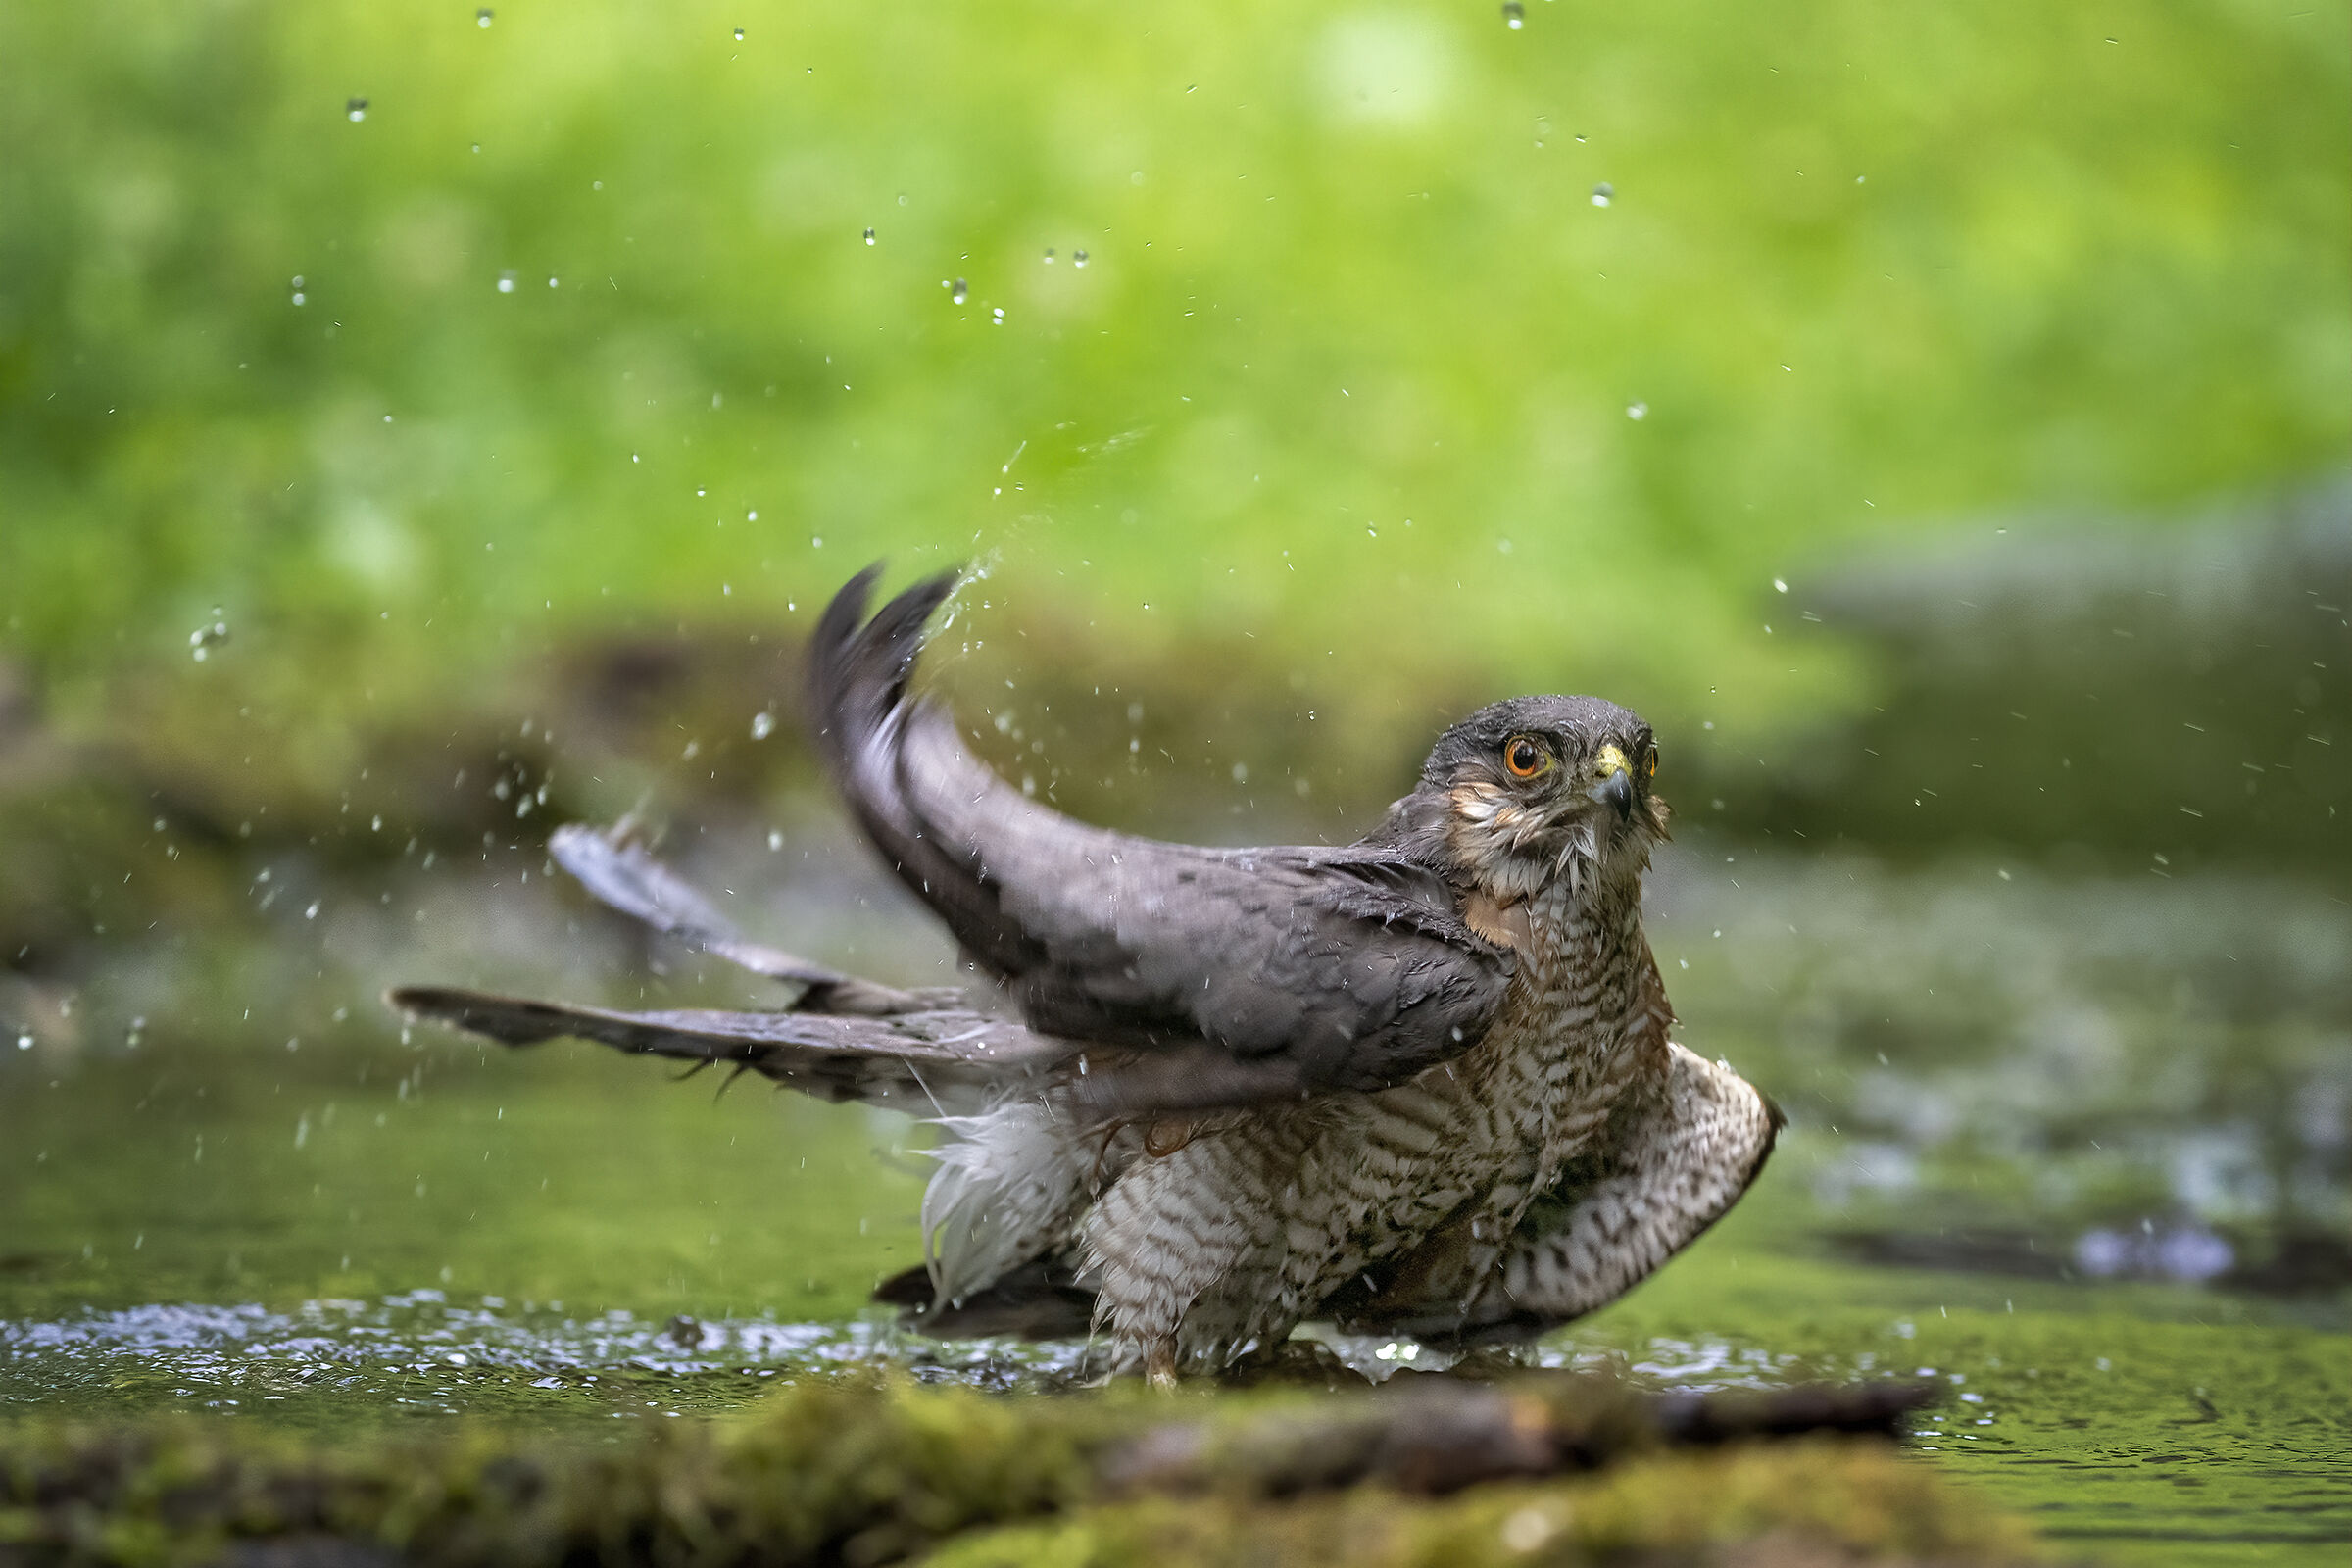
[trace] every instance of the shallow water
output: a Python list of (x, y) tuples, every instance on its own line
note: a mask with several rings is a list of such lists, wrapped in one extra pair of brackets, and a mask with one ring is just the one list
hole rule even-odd
[[(2344, 1226), (2351, 907), (2307, 887), (2261, 881), (2063, 881), (1985, 861), (1900, 872), (1859, 858), (1766, 854), (1691, 832), (1662, 864), (1652, 896), (1656, 946), (1692, 1046), (1729, 1058), (1781, 1099), (1792, 1123), (1769, 1174), (1731, 1219), (1625, 1301), (1543, 1345), (1539, 1356), (1683, 1388), (1829, 1376), (1934, 1375), (1952, 1395), (1919, 1437), (1922, 1462), (1958, 1468), (2081, 1548), (2134, 1561), (2334, 1560), (2352, 1533), (2352, 1315), (2341, 1280), (2290, 1297), (2252, 1290), (2285, 1235)], [(200, 1408), (319, 1431), (474, 1413), (534, 1427), (596, 1428), (736, 1408), (780, 1381), (875, 1361), (1002, 1389), (1066, 1384), (1076, 1348), (935, 1344), (904, 1336), (861, 1303), (876, 1277), (912, 1261), (926, 1129), (902, 1117), (699, 1079), (576, 1046), (512, 1053), (383, 1022), (369, 1000), (389, 978), (474, 979), (587, 998), (759, 1002), (757, 985), (638, 944), (517, 861), (348, 904), (270, 960), (295, 975), (292, 1029), (174, 1029), (162, 976), (129, 963), (79, 1003), (77, 1043), (53, 1030), (0, 1059), (0, 1409)], [(769, 857), (719, 834), (686, 857), (779, 939), (901, 978), (935, 978), (947, 956), (848, 856)], [(1367, 1370), (1429, 1363), (1409, 1344), (1347, 1346)]]

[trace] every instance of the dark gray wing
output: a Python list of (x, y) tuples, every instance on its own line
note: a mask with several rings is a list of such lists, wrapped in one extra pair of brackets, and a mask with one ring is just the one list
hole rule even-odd
[(516, 1047), (564, 1037), (586, 1038), (620, 1050), (706, 1065), (732, 1064), (831, 1102), (858, 1101), (917, 1113), (962, 1113), (986, 1107), (1028, 1079), (1043, 1079), (1071, 1056), (1074, 1046), (1039, 1036), (1013, 1020), (958, 1009), (879, 1016), (687, 1009), (632, 1012), (517, 999), (457, 988), (405, 986), (387, 993), (389, 1005), (411, 1016), (428, 1017)]
[(957, 1007), (966, 1000), (957, 988), (894, 989), (746, 939), (697, 890), (628, 839), (625, 825), (602, 831), (576, 822), (558, 828), (549, 840), (550, 855), (602, 903), (686, 944), (797, 989), (791, 1005), (806, 1012), (881, 1015)]
[(941, 914), (971, 957), (1004, 982), (1031, 1026), (1044, 1033), (1133, 1050), (1130, 1065), (1089, 1074), (1072, 1087), (1102, 1110), (1198, 1109), (1326, 1090), (1385, 1088), (1466, 1049), (1486, 1031), (1507, 985), (1512, 957), (1463, 924), (1446, 882), (1397, 851), (1375, 847), (1215, 850), (1138, 839), (1083, 825), (1023, 798), (966, 753), (947, 712), (906, 692), (925, 621), (954, 586), (946, 575), (902, 593), (866, 621), (873, 569), (849, 583), (821, 618), (809, 665), (819, 737), (849, 805), (899, 875)]

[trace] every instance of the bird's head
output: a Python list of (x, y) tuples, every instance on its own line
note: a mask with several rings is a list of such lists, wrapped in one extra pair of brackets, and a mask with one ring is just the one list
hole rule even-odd
[(1652, 793), (1658, 754), (1650, 728), (1639, 715), (1602, 700), (1578, 696), (1529, 696), (1491, 705), (1455, 724), (1435, 743), (1409, 806), (1414, 835), (1441, 858), (1448, 872), (1506, 902), (1528, 898), (1558, 876), (1639, 876), (1654, 844), (1667, 836), (1668, 807)]

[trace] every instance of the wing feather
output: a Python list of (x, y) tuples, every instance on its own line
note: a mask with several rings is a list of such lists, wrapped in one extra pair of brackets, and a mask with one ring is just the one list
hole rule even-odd
[(1328, 1090), (1384, 1088), (1468, 1048), (1492, 1021), (1511, 973), (1511, 955), (1462, 922), (1449, 885), (1393, 846), (1219, 850), (1140, 839), (1081, 824), (1021, 796), (970, 756), (946, 711), (906, 693), (925, 621), (955, 586), (951, 575), (917, 584), (865, 619), (872, 570), (848, 584), (822, 617), (810, 664), (821, 740), (850, 807), (900, 876), (934, 907), (972, 957), (1004, 981), (1031, 1026), (1046, 1034), (1140, 1050), (1122, 1080), (1107, 1072), (1086, 1088), (1102, 1107), (1196, 1109)]
[(567, 1037), (588, 1039), (627, 1052), (704, 1064), (731, 1063), (828, 1101), (855, 1101), (914, 1111), (963, 1113), (986, 1106), (1026, 1080), (1043, 1079), (1070, 1057), (1075, 1047), (1038, 1035), (1013, 1020), (957, 1008), (879, 1016), (686, 1009), (633, 1012), (518, 999), (458, 988), (405, 986), (387, 994), (388, 1004), (408, 1015), (430, 1018), (517, 1047)]
[(690, 946), (795, 988), (794, 1008), (809, 1012), (886, 1015), (956, 1007), (966, 1000), (956, 988), (903, 989), (882, 985), (747, 939), (696, 889), (628, 839), (624, 827), (602, 830), (576, 823), (558, 828), (548, 841), (552, 857), (602, 903)]

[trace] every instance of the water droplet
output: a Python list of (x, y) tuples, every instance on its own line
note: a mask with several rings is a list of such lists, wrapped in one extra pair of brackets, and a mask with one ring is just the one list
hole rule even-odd
[(964, 304), (968, 297), (968, 286), (966, 280), (958, 277), (945, 284), (951, 291), (952, 303), (958, 305)]
[(1595, 185), (1591, 196), (1592, 204), (1596, 207), (1606, 208), (1611, 205), (1614, 193), (1612, 184), (1604, 181)]
[(744, 41), (746, 34), (745, 28), (737, 27), (733, 29), (733, 36), (736, 41)]
[(1081, 248), (1073, 252), (1072, 259), (1072, 266), (1082, 269), (1089, 265), (1089, 253)]
[(822, 536), (812, 536), (811, 541), (811, 549), (822, 549), (824, 544)]
[(1784, 579), (1776, 576), (1772, 581), (1773, 586), (1777, 592), (1784, 594), (1788, 592), (1788, 585)]
[(21, 1032), (17, 1038), (16, 1044), (19, 1051), (29, 1051), (34, 1043), (34, 1037), (28, 1032)]
[(756, 741), (763, 741), (773, 733), (776, 721), (773, 713), (764, 710), (754, 714), (750, 727), (751, 736)]
[(347, 119), (355, 123), (366, 120), (368, 107), (368, 100), (363, 97), (352, 97), (347, 102)]
[(992, 324), (1001, 326), (1004, 322), (1005, 314), (1004, 308), (993, 308), (992, 317)]
[(481, 28), (489, 28), (493, 24), (494, 17), (492, 9), (486, 7), (477, 10), (477, 26)]
[(633, 464), (637, 464), (641, 462), (641, 454), (632, 452), (630, 460)]
[(547, 280), (549, 288), (554, 289), (560, 286), (560, 281), (558, 277), (551, 275)]
[(1498, 554), (1510, 555), (1513, 550), (1513, 542), (1507, 538), (1502, 538), (1497, 541)]
[(863, 229), (863, 241), (868, 247), (873, 246), (877, 243), (876, 232), (873, 227), (869, 226)]
[(1524, 7), (1520, 0), (1506, 0), (1500, 10), (1507, 28), (1514, 30), (1522, 29), (1524, 23)]
[(1043, 262), (1048, 265), (1054, 264), (1057, 258), (1054, 248), (1049, 247), (1044, 251)]
[(780, 852), (784, 846), (786, 836), (779, 830), (771, 830), (767, 835), (767, 847), (772, 852)]
[(313, 901), (305, 910), (305, 919), (315, 919), (318, 915), (321, 906), (320, 901)]
[(750, 509), (747, 514), (747, 521), (752, 522), (758, 522), (759, 514), (757, 509)]
[(1637, 401), (1628, 405), (1626, 409), (1627, 416), (1631, 419), (1639, 421), (1644, 418), (1648, 412), (1648, 407), (1645, 402)]
[(506, 270), (501, 272), (497, 281), (497, 291), (503, 294), (511, 294), (515, 291), (516, 275), (513, 270)]

